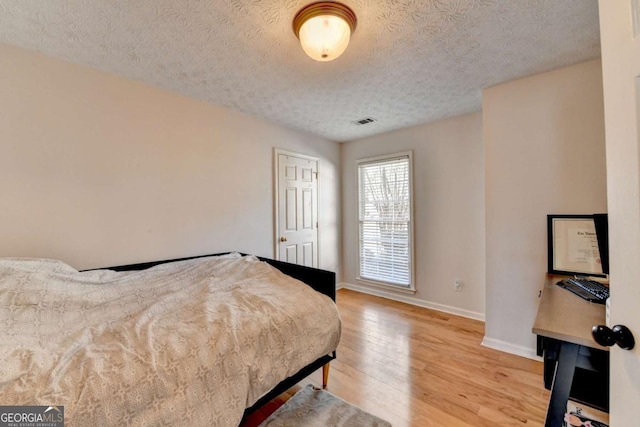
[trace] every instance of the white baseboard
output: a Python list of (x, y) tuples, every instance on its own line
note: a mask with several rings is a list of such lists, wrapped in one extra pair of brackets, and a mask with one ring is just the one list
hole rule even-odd
[(341, 289), (344, 288), (344, 284), (342, 283), (338, 283), (336, 286), (336, 291)]
[(510, 343), (495, 339), (489, 338), (485, 336), (481, 344), (486, 347), (523, 357), (539, 361), (544, 360), (536, 354), (536, 350), (532, 348), (516, 345)]
[(485, 314), (427, 301), (408, 295), (398, 294), (381, 289), (341, 282), (337, 285), (336, 289), (347, 289), (363, 293), (381, 297), (421, 307), (435, 310), (485, 322)]

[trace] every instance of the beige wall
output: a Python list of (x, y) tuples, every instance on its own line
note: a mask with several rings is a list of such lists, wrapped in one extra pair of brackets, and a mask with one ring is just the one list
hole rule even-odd
[(538, 305), (538, 291), (543, 283), (547, 265), (546, 214), (561, 214), (606, 212), (607, 206), (603, 103), (601, 61), (595, 60), (488, 88), (483, 93), (483, 124), (485, 164), (486, 246), (486, 329), (485, 344), (512, 352), (531, 356), (535, 354), (535, 336), (530, 332)]
[(337, 271), (340, 263), (340, 149), (338, 144), (272, 124), (254, 117), (150, 87), (143, 84), (6, 45), (0, 45), (0, 180), (2, 187), (0, 202), (0, 256), (46, 257), (62, 259), (78, 269), (231, 250), (237, 250), (273, 257), (273, 147), (320, 157), (320, 191), (321, 267)]
[[(357, 217), (355, 169), (356, 159), (406, 150), (414, 151), (416, 293), (410, 302), (480, 318), (487, 316), (486, 344), (531, 356), (535, 338), (530, 332), (537, 305), (537, 296), (546, 268), (546, 214), (606, 212), (606, 191), (601, 62), (592, 61), (489, 88), (483, 93), (483, 111), (339, 145), (230, 110), (157, 89), (140, 83), (0, 44), (0, 183), (0, 255), (60, 258), (79, 268), (85, 268), (237, 249), (267, 256), (273, 256), (273, 147), (319, 157), (321, 174), (320, 245), (321, 267), (339, 272), (342, 263), (344, 283), (357, 284)], [(464, 292), (453, 292), (453, 278), (463, 279)]]
[[(415, 267), (416, 293), (414, 297), (392, 294), (394, 298), (475, 318), (484, 318), (485, 273), (484, 268), (484, 195), (483, 172), (482, 113), (475, 113), (414, 127), (342, 144), (343, 220), (343, 279), (347, 286), (361, 285), (356, 278), (358, 274), (358, 233), (356, 161), (363, 158), (409, 150), (413, 151), (415, 251)], [(455, 292), (453, 286), (454, 278), (463, 280), (463, 292)]]

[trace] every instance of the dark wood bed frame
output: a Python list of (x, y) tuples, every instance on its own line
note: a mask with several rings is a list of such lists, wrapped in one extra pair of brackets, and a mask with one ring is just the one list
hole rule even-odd
[[(261, 257), (257, 257), (261, 260), (270, 264), (285, 274), (295, 278), (305, 283), (317, 291), (328, 296), (335, 302), (336, 292), (335, 288), (336, 280), (336, 276), (334, 272), (292, 264)], [(297, 373), (287, 378), (274, 387), (271, 391), (266, 394), (253, 405), (245, 410), (245, 415), (252, 412), (299, 382), (312, 373), (321, 368), (323, 369), (323, 386), (325, 388), (328, 380), (329, 362), (337, 357), (335, 351), (331, 354), (323, 356), (303, 368)], [(116, 271), (122, 271), (143, 270), (160, 264), (220, 255), (224, 255), (224, 253), (203, 255), (133, 264), (109, 267), (105, 268)]]

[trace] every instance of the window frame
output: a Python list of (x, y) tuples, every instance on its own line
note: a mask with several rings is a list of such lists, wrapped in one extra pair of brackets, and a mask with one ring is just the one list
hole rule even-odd
[[(390, 290), (402, 293), (415, 294), (415, 264), (414, 243), (415, 239), (414, 226), (414, 193), (413, 170), (413, 154), (411, 150), (389, 154), (357, 159), (355, 171), (356, 177), (356, 203), (358, 255), (358, 267), (356, 280), (364, 284), (384, 290)], [(360, 179), (360, 167), (363, 165), (395, 160), (398, 159), (408, 159), (409, 209), (408, 232), (409, 270), (409, 285), (405, 285), (361, 276), (362, 264), (361, 231), (363, 222), (360, 217), (361, 209), (360, 188), (361, 184)]]

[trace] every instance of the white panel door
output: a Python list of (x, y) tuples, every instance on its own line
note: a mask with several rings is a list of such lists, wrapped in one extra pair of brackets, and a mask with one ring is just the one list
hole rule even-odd
[(638, 405), (640, 401), (640, 130), (640, 34), (640, 12), (640, 0), (599, 0), (603, 69), (607, 170), (607, 190), (609, 221), (611, 307), (609, 325), (626, 325), (635, 337), (636, 347), (628, 352), (614, 345), (610, 353), (610, 425), (614, 427), (639, 426)]
[(318, 189), (317, 172), (318, 159), (305, 156), (276, 150), (277, 184), (277, 198), (276, 205), (277, 209), (276, 240), (276, 259), (296, 264), (314, 267), (318, 267), (318, 218), (317, 193)]

